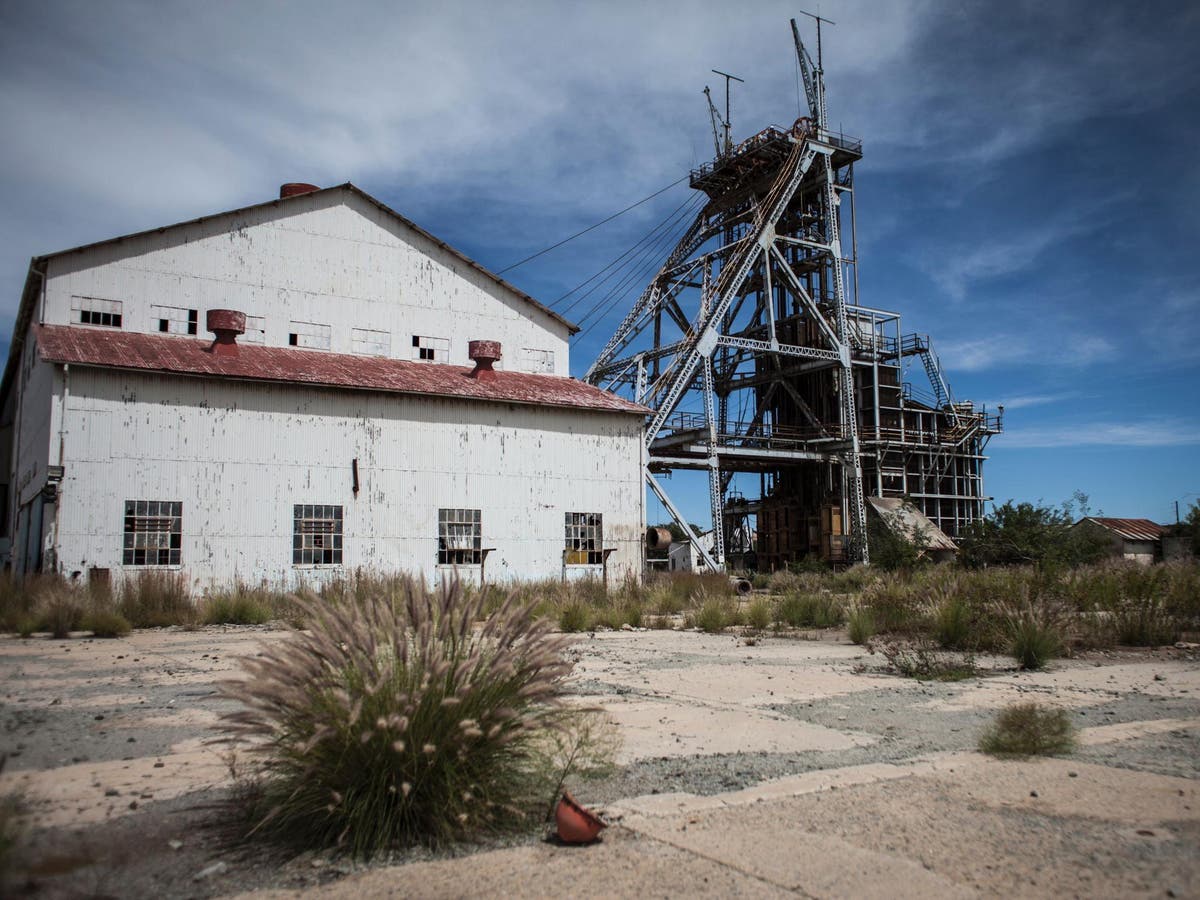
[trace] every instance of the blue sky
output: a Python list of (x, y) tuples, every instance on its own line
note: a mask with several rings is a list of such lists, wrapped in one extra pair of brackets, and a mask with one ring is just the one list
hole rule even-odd
[[(496, 271), (670, 184), (713, 154), (702, 87), (720, 93), (716, 67), (747, 79), (733, 91), (734, 139), (797, 116), (796, 74), (787, 22), (802, 7), (787, 3), (330, 3), (8, 2), (0, 6), (0, 247), (0, 332), (8, 335), (30, 256), (271, 198), (281, 181), (354, 182)], [(865, 157), (856, 172), (861, 302), (903, 312), (906, 329), (931, 333), (957, 397), (1006, 406), (1006, 433), (992, 440), (986, 478), (991, 495), (1058, 503), (1081, 489), (1104, 514), (1171, 520), (1175, 498), (1200, 499), (1200, 10), (1188, 3), (826, 2), (825, 54), (831, 121), (864, 140)], [(543, 301), (553, 302), (633, 244), (688, 196), (682, 184), (594, 232), (505, 275)], [(572, 347), (573, 371), (581, 375), (622, 314), (617, 302)], [(685, 511), (706, 520), (704, 490), (687, 491)]]

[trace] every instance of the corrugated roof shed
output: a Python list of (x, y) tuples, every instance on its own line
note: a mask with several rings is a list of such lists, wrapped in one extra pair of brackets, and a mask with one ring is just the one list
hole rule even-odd
[(1090, 522), (1098, 525), (1128, 540), (1145, 541), (1157, 541), (1162, 537), (1163, 526), (1147, 519), (1114, 518), (1106, 517), (1086, 517), (1080, 522)]
[(307, 350), (238, 344), (236, 356), (212, 354), (210, 342), (181, 337), (125, 332), (111, 332), (74, 326), (42, 325), (36, 329), (40, 357), (47, 362), (130, 370), (320, 386), (600, 411), (644, 415), (648, 409), (573, 378), (496, 370), (494, 379), (480, 380), (470, 377), (472, 368)]

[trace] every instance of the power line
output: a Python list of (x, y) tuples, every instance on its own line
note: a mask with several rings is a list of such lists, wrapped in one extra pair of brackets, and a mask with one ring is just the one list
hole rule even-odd
[(549, 252), (603, 225), (664, 193), (677, 185), (690, 178), (688, 174), (663, 188), (596, 223), (511, 265), (495, 273), (501, 275)]

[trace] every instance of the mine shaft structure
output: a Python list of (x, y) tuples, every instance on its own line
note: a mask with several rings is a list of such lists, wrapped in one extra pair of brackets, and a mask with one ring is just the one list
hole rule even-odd
[[(787, 128), (770, 126), (735, 146), (726, 142), (713, 161), (691, 172), (690, 185), (706, 197), (701, 209), (585, 375), (585, 381), (625, 394), (650, 409), (644, 436), (647, 484), (697, 547), (706, 564), (717, 570), (726, 567), (726, 548), (744, 536), (748, 515), (757, 523), (755, 558), (730, 558), (731, 564), (768, 571), (813, 555), (833, 563), (868, 562), (867, 509), (869, 497), (905, 496), (950, 537), (983, 513), (982, 453), (989, 437), (1001, 431), (1000, 417), (954, 400), (928, 336), (902, 333), (898, 314), (858, 305), (854, 208), (854, 166), (862, 157), (861, 141), (829, 129), (821, 53), (814, 64), (792, 20), (794, 42), (809, 112)], [(679, 469), (706, 471), (714, 529), (710, 549), (703, 546), (664, 487), (663, 479)], [(904, 371), (919, 358), (928, 389), (904, 382)], [(746, 483), (756, 481), (759, 496), (745, 496)]]

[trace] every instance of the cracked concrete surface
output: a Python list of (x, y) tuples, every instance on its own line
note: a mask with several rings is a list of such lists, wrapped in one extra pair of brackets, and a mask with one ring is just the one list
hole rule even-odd
[[(468, 896), (481, 892), (530, 897), (556, 894), (857, 897), (876, 896), (1200, 896), (1200, 667), (1194, 650), (1126, 651), (1058, 662), (1042, 674), (1010, 671), (1003, 660), (985, 660), (986, 677), (958, 683), (921, 683), (875, 672), (880, 661), (833, 633), (818, 641), (770, 636), (749, 647), (735, 636), (662, 631), (600, 633), (577, 641), (573, 700), (608, 710), (623, 736), (620, 771), (604, 782), (581, 782), (576, 794), (614, 822), (599, 845), (568, 849), (531, 838), (450, 858), (410, 853), (402, 865), (354, 864), (316, 854), (287, 858), (228, 847), (212, 832), (212, 803), (228, 786), (229, 772), (213, 726), (228, 707), (213, 694), (213, 682), (236, 671), (235, 658), (285, 634), (268, 628), (210, 628), (197, 631), (144, 631), (119, 640), (0, 640), (0, 666), (5, 673), (0, 721), (0, 752), (10, 753), (0, 790), (23, 793), (33, 825), (29, 852), (39, 859), (22, 886), (43, 896)], [(1080, 729), (1080, 749), (1064, 759), (1001, 762), (974, 752), (979, 734), (1000, 706), (1029, 698), (1063, 707)]]

